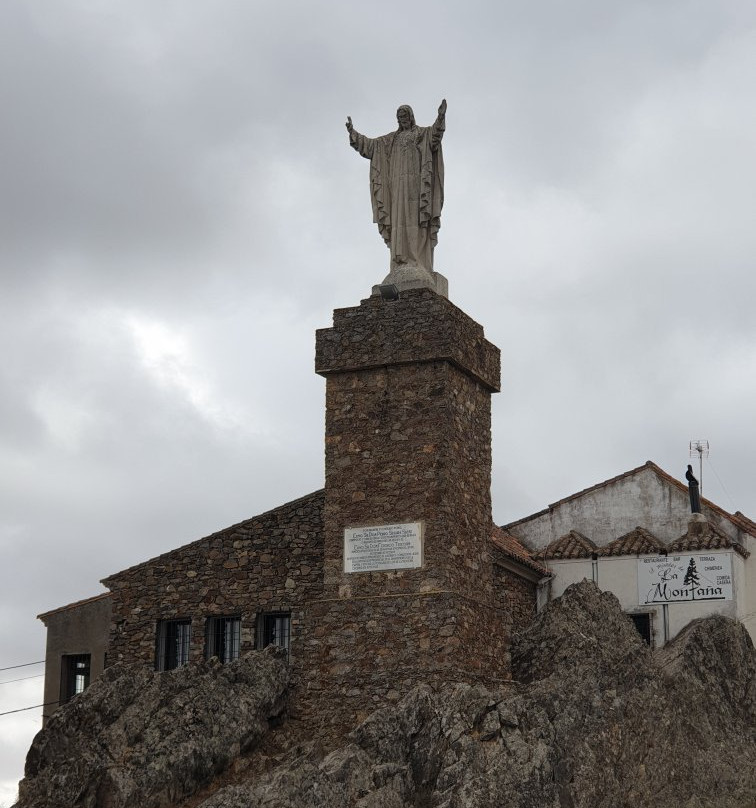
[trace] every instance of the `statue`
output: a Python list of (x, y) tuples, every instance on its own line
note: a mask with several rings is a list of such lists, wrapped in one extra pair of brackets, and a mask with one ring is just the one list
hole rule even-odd
[(435, 123), (429, 127), (417, 127), (411, 106), (403, 105), (397, 111), (398, 129), (378, 138), (369, 138), (355, 131), (349, 116), (346, 123), (350, 145), (362, 156), (370, 160), (370, 187), (374, 221), (390, 252), (390, 272), (384, 282), (403, 288), (427, 286), (446, 296), (446, 279), (433, 271), (433, 251), (437, 241), (443, 198), (444, 170), (441, 142), (445, 129), (446, 100), (442, 100)]
[(690, 503), (692, 514), (701, 513), (701, 507), (699, 489), (699, 484), (693, 473), (692, 466), (688, 464), (685, 477), (688, 482)]

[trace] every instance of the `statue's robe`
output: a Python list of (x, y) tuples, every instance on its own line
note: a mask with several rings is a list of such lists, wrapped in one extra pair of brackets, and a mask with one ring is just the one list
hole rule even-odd
[(364, 157), (370, 160), (370, 185), (373, 219), (391, 253), (391, 271), (403, 266), (415, 266), (433, 272), (433, 250), (437, 242), (443, 198), (444, 171), (441, 141), (445, 129), (443, 116), (430, 127), (413, 126), (407, 130), (399, 130), (377, 138), (368, 138), (353, 130), (350, 134), (350, 144)]

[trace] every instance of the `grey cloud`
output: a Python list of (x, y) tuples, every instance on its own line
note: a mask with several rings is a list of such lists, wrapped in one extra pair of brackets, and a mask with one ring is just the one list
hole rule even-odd
[[(750, 3), (520, 3), (382, 4), (380, 14), (345, 2), (127, 4), (110, 8), (69, 0), (55, 4), (8, 2), (0, 8), (0, 68), (4, 73), (0, 208), (0, 537), (4, 554), (0, 640), (16, 662), (41, 655), (44, 635), (35, 613), (98, 592), (100, 577), (322, 486), (323, 381), (313, 373), (314, 329), (329, 326), (332, 308), (356, 304), (387, 271), (388, 254), (371, 220), (366, 163), (349, 148), (343, 124), (347, 114), (366, 135), (390, 131), (398, 103), (412, 103), (420, 123), (431, 123), (441, 97), (448, 97), (447, 196), (436, 262), (450, 280), (451, 300), (484, 325), (488, 337), (502, 348), (503, 391), (494, 404), (494, 514), (502, 523), (652, 458), (673, 474), (685, 470), (689, 438), (708, 437), (719, 476), (707, 475), (708, 496), (755, 516), (749, 448), (754, 442), (753, 200), (756, 130), (751, 104), (756, 13)], [(184, 339), (185, 354), (144, 358), (129, 321)], [(18, 738), (17, 775), (28, 738)]]

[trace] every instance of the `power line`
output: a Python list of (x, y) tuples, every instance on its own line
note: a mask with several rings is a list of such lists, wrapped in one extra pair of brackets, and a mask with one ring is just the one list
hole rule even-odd
[(3, 671), (13, 669), (30, 666), (40, 664), (44, 664), (45, 660), (40, 661), (27, 663), (0, 668), (0, 671)]
[(49, 702), (24, 708), (20, 708), (0, 713), (0, 716), (26, 711), (55, 704), (59, 704), (59, 701), (52, 701), (54, 702)]
[(721, 487), (728, 499), (733, 512), (738, 508), (730, 495), (730, 494), (710, 460), (709, 465), (717, 479)]
[(17, 682), (28, 680), (30, 679), (41, 678), (45, 676), (44, 672), (43, 674), (19, 678), (11, 680), (8, 680), (0, 682), (0, 685)]

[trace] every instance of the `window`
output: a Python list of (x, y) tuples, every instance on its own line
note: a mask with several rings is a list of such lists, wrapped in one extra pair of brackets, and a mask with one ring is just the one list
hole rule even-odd
[(284, 649), (288, 652), (290, 645), (290, 614), (286, 613), (265, 613), (260, 615), (258, 623), (257, 646), (260, 650), (270, 645), (274, 645)]
[(76, 655), (64, 655), (62, 658), (60, 703), (65, 703), (78, 694), (84, 691), (90, 685), (90, 676), (91, 658), (90, 654), (78, 654)]
[(164, 620), (158, 621), (157, 633), (156, 670), (161, 671), (169, 670), (185, 664), (189, 661), (189, 653), (191, 637), (191, 621), (187, 619), (179, 620)]
[(647, 644), (652, 646), (652, 615), (649, 611), (645, 613), (628, 614), (634, 624), (636, 629)]
[(240, 648), (240, 638), (241, 620), (239, 616), (231, 617), (218, 617), (208, 618), (206, 622), (206, 635), (205, 656), (207, 660), (216, 655), (223, 664), (239, 658)]

